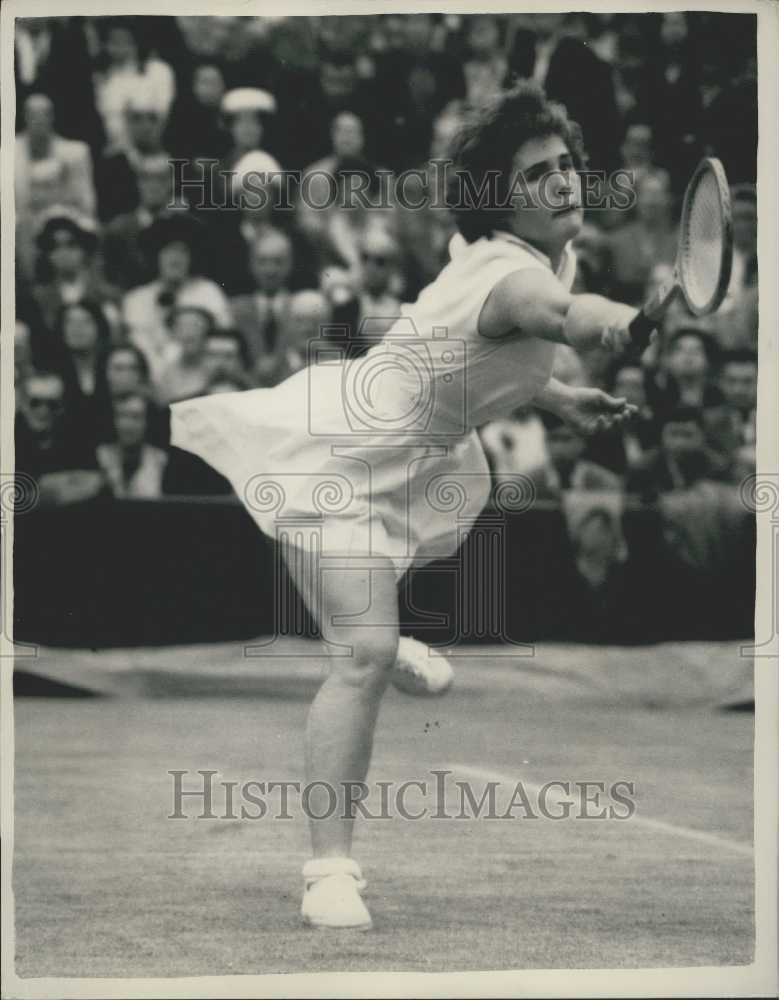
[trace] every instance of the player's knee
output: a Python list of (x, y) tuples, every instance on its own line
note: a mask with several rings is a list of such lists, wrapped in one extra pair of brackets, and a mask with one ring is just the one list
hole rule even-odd
[(388, 630), (386, 635), (380, 633), (370, 636), (361, 636), (352, 642), (352, 656), (339, 657), (341, 677), (348, 683), (359, 687), (382, 686), (386, 681), (388, 673), (395, 662), (399, 638)]

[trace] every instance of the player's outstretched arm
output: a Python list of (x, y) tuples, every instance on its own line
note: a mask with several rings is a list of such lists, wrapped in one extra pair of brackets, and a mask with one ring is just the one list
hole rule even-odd
[(532, 267), (509, 274), (498, 283), (487, 298), (479, 319), (479, 334), (489, 338), (512, 336), (534, 337), (565, 344), (583, 350), (601, 344), (617, 351), (624, 350), (630, 343), (629, 325), (638, 312), (635, 308), (614, 302), (602, 296), (588, 293), (572, 295), (551, 272)]
[(534, 397), (533, 402), (538, 407), (555, 413), (579, 433), (588, 435), (606, 430), (631, 418), (637, 410), (636, 406), (627, 402), (626, 397), (614, 397), (597, 388), (591, 387), (571, 387), (551, 377), (541, 391)]

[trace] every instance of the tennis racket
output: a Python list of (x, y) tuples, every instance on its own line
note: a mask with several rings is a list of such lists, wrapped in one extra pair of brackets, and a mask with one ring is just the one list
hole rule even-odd
[(730, 280), (733, 253), (731, 211), (729, 187), (723, 166), (717, 158), (707, 157), (700, 162), (688, 184), (683, 202), (678, 246), (672, 280), (655, 291), (629, 326), (633, 349), (640, 353), (648, 346), (650, 336), (677, 295), (681, 294), (690, 311), (696, 316), (707, 315), (718, 308), (725, 296)]

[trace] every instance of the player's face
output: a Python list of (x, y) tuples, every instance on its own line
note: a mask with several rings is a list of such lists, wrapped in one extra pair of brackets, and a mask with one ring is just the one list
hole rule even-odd
[(578, 234), (583, 222), (580, 181), (568, 146), (560, 136), (529, 139), (514, 155), (512, 189), (514, 196), (514, 212), (512, 218), (512, 228), (514, 233), (552, 258), (560, 254), (565, 245)]

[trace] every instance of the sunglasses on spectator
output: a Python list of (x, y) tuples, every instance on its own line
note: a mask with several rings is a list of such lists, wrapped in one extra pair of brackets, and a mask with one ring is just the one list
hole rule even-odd
[(57, 398), (39, 397), (28, 397), (28, 404), (34, 408), (47, 408), (53, 411), (62, 408), (62, 400)]
[(390, 263), (390, 259), (387, 256), (364, 253), (361, 255), (363, 263), (373, 263), (381, 267), (386, 266)]

